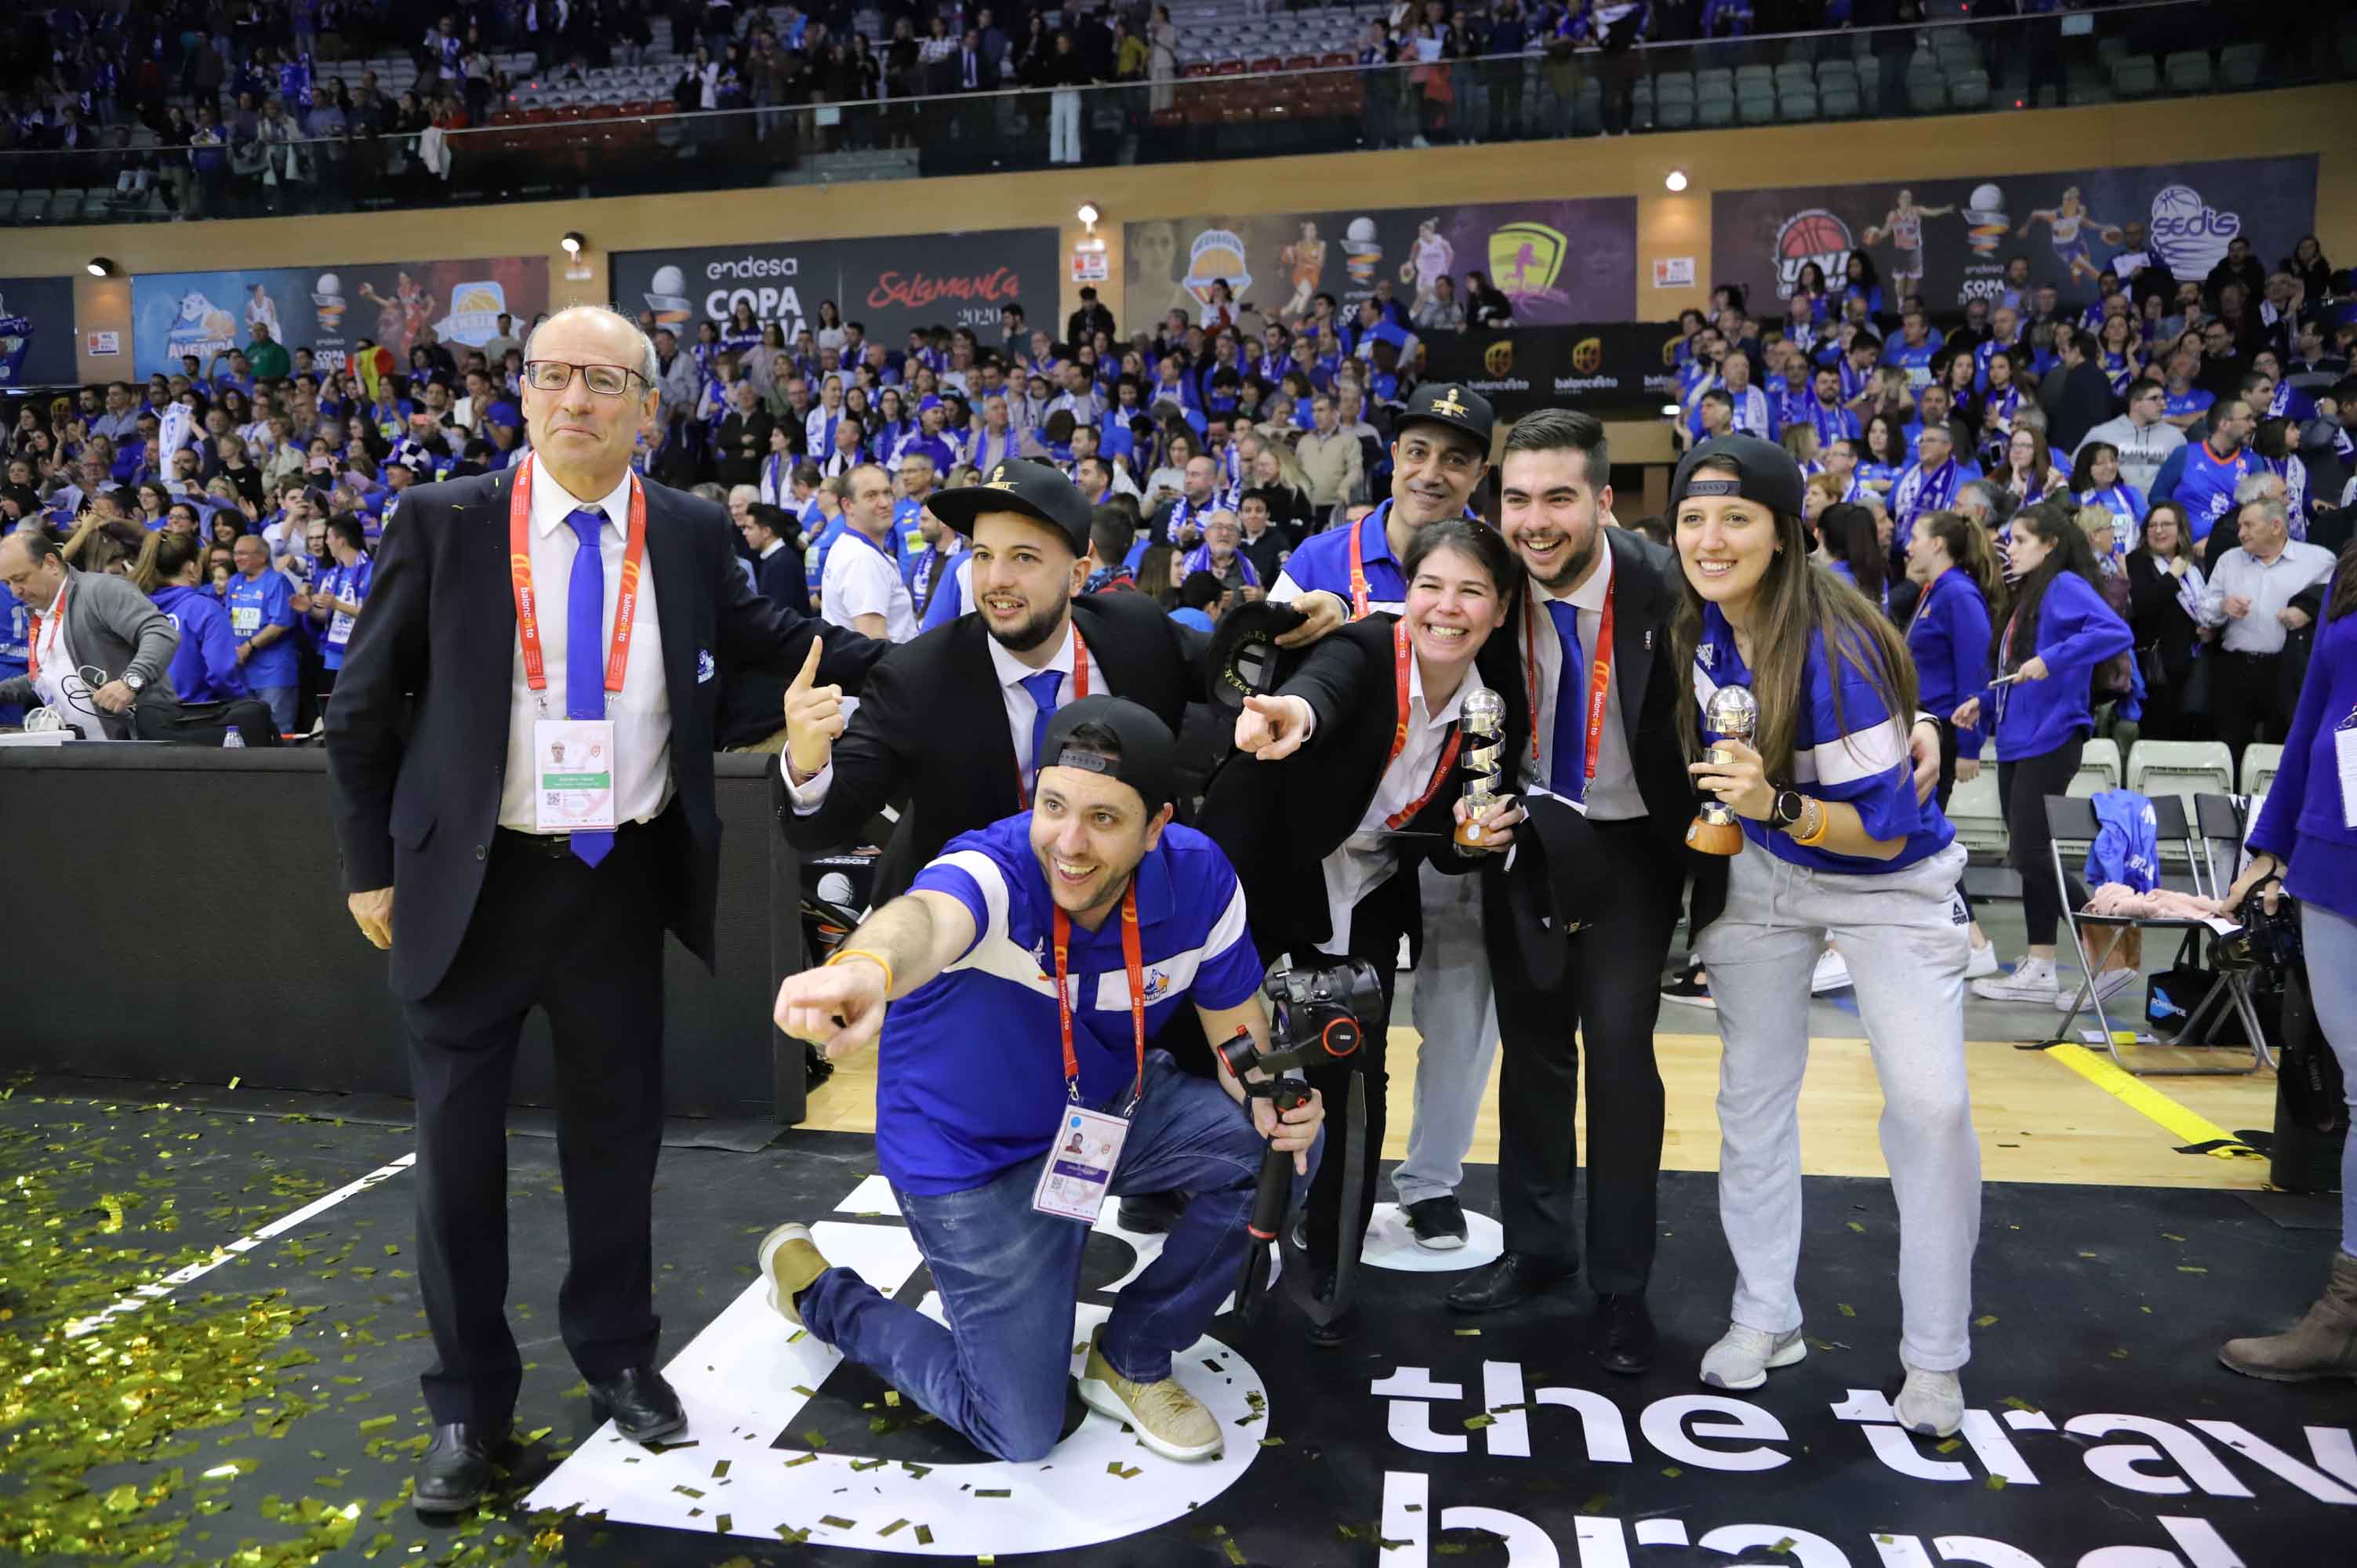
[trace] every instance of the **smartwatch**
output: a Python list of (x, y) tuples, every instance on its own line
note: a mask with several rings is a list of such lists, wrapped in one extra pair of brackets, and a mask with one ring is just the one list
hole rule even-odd
[(1806, 797), (1795, 789), (1782, 789), (1777, 792), (1770, 816), (1772, 825), (1778, 829), (1788, 830), (1794, 828), (1803, 821), (1806, 811)]

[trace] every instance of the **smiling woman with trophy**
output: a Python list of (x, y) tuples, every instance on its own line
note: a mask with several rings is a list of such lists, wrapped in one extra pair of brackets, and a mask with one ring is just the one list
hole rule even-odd
[[(1237, 866), (1264, 960), (1289, 952), (1295, 965), (1361, 958), (1376, 969), (1387, 1019), (1402, 936), (1422, 940), (1421, 865), (1463, 874), (1494, 863), (1512, 843), (1523, 812), (1503, 763), (1529, 747), (1526, 711), (1500, 698), (1518, 677), (1509, 639), (1491, 637), (1504, 622), (1522, 567), (1495, 530), (1460, 518), (1422, 527), (1404, 559), (1405, 614), (1371, 614), (1319, 641), (1270, 695), (1245, 695), (1234, 735), (1239, 752), (1212, 781), (1200, 821)], [(1355, 1059), (1309, 1070), (1308, 1079), (1340, 1116), (1353, 1070), (1364, 1072), (1366, 1171), (1352, 1198), (1336, 1128), (1308, 1197), (1304, 1240), (1321, 1312), (1310, 1313), (1312, 1343), (1340, 1344), (1356, 1325), (1338, 1259), (1357, 1257), (1374, 1201), (1373, 1157), (1385, 1133), (1384, 1027), (1369, 1019)]]
[(1709, 973), (1723, 1035), (1719, 1187), (1721, 1219), (1738, 1270), (1729, 1329), (1701, 1362), (1705, 1384), (1748, 1391), (1808, 1353), (1794, 1282), (1803, 1221), (1797, 1101), (1806, 1064), (1811, 972), (1829, 935), (1848, 961), (1885, 1104), (1878, 1131), (1901, 1220), (1902, 1387), (1894, 1402), (1899, 1423), (1918, 1434), (1950, 1436), (1964, 1419), (1958, 1372), (1969, 1356), (1970, 1269), (1980, 1214), (1979, 1162), (1964, 1075), (1961, 1009), (1968, 922), (1955, 891), (1965, 856), (1935, 803), (1919, 800), (1909, 762), (1906, 718), (1915, 709), (1916, 673), (1896, 630), (1873, 604), (1809, 562), (1797, 464), (1777, 445), (1735, 435), (1703, 443), (1675, 473), (1670, 506), (1686, 593), (1675, 627), (1676, 652), (1693, 675), (1681, 706), (1694, 777), (1710, 800), (1687, 838), (1695, 849), (1731, 856), (1725, 909), (1698, 933), (1696, 949)]

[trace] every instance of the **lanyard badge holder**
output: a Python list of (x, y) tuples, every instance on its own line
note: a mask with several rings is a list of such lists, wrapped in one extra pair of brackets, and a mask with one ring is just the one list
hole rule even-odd
[[(511, 584), (523, 669), (540, 716), (533, 725), (533, 757), (534, 822), (539, 832), (611, 832), (618, 828), (613, 781), (616, 755), (616, 727), (612, 719), (549, 718), (545, 666), (529, 547), (534, 460), (528, 456), (516, 472), (510, 510)], [(645, 489), (633, 475), (627, 540), (603, 688), (606, 714), (623, 685), (630, 660), (636, 607), (640, 596), (646, 532)]]
[(2353, 709), (2336, 727), (2334, 734), (2335, 763), (2340, 789), (2344, 826), (2357, 830), (2357, 709)]
[(1122, 942), (1135, 1055), (1135, 1077), (1117, 1112), (1094, 1111), (1081, 1103), (1067, 967), (1071, 931), (1069, 918), (1060, 907), (1054, 913), (1052, 940), (1055, 987), (1068, 1099), (1034, 1190), (1033, 1208), (1039, 1212), (1092, 1225), (1098, 1219), (1116, 1171), (1133, 1113), (1142, 1097), (1145, 1046), (1144, 972), (1134, 883), (1124, 897), (1120, 912)]

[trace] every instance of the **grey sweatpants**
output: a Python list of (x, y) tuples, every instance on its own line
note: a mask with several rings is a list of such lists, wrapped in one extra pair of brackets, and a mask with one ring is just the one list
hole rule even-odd
[(1900, 1217), (1901, 1359), (1915, 1369), (1953, 1371), (1967, 1362), (1972, 1260), (1981, 1214), (1979, 1150), (1970, 1114), (1963, 1046), (1962, 1000), (1969, 922), (1955, 890), (1966, 856), (1958, 845), (1897, 873), (1855, 875), (1811, 871), (1784, 862), (1748, 841), (1730, 869), (1726, 911), (1703, 932), (1696, 949), (1707, 971), (1724, 1044), (1717, 1110), (1723, 1136), (1718, 1187), (1723, 1226), (1738, 1271), (1731, 1316), (1737, 1325), (1778, 1334), (1799, 1328), (1803, 1317), (1794, 1285), (1803, 1229), (1803, 1186), (1797, 1104), (1807, 1058), (1811, 972), (1828, 936), (1846, 960), (1885, 1102), (1878, 1131)]
[[(2300, 905), (2306, 970), (2318, 1023), (2339, 1060), (2350, 1105), (2357, 1111), (2357, 923), (2311, 901)], [(2357, 1257), (2357, 1136), (2345, 1142), (2342, 1162), (2342, 1251)]]
[(1392, 1175), (1394, 1189), (1403, 1206), (1453, 1193), (1462, 1177), (1462, 1160), (1469, 1148), (1501, 1038), (1481, 922), (1480, 875), (1449, 875), (1426, 865), (1419, 874), (1424, 930), (1412, 998), (1412, 1021), (1421, 1036), (1415, 1086), (1413, 1123), (1405, 1156)]

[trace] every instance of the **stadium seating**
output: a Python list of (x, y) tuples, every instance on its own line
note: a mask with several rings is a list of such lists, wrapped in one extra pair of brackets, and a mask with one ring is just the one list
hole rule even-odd
[(2084, 743), (2078, 771), (2067, 791), (2072, 795), (2091, 797), (2104, 790), (2120, 788), (2124, 781), (2121, 752), (2115, 742), (2104, 738), (2093, 738)]
[[(2190, 814), (2194, 796), (2201, 793), (2230, 793), (2233, 789), (2233, 756), (2222, 741), (2185, 742), (2143, 741), (2135, 746), (2127, 759), (2126, 788), (2149, 799), (2158, 793), (2183, 796)], [(2162, 844), (2164, 864), (2182, 864), (2183, 853), (2179, 846)]]
[(2265, 796), (2280, 768), (2284, 747), (2278, 745), (2252, 744), (2244, 748), (2241, 763), (2241, 790), (2244, 795)]

